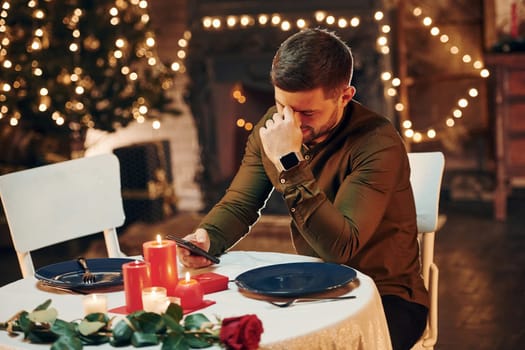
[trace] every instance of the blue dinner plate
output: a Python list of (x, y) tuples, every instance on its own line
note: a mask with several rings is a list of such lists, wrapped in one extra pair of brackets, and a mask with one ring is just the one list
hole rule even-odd
[(356, 271), (348, 266), (331, 263), (315, 262), (300, 262), (296, 263), (288, 263), (272, 265), (253, 269), (245, 272), (236, 277), (235, 282), (240, 288), (253, 293), (278, 297), (296, 297), (304, 295), (328, 291), (345, 285), (352, 281), (356, 278)]
[(82, 277), (84, 272), (82, 268), (76, 260), (66, 261), (45, 266), (36, 270), (35, 275), (36, 278), (43, 281), (48, 284), (67, 289), (82, 291), (94, 291), (101, 289), (123, 285), (122, 269), (122, 265), (135, 260), (130, 258), (96, 258), (92, 259), (86, 259), (87, 265), (92, 273), (95, 275), (95, 282), (87, 284), (82, 281)]

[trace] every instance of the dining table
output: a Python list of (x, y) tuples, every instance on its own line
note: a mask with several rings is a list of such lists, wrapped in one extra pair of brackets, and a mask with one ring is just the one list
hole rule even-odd
[[(391, 350), (391, 344), (387, 324), (378, 290), (372, 278), (355, 269), (356, 277), (346, 284), (323, 293), (327, 296), (355, 296), (355, 298), (328, 301), (296, 303), (288, 307), (279, 307), (267, 302), (266, 297), (244, 290), (235, 281), (238, 276), (253, 269), (279, 264), (303, 262), (321, 262), (318, 258), (286, 253), (246, 251), (229, 251), (220, 257), (220, 263), (201, 269), (188, 269), (179, 264), (178, 269), (180, 277), (188, 272), (192, 275), (211, 272), (228, 277), (227, 289), (203, 295), (205, 300), (211, 301), (210, 305), (194, 312), (202, 313), (212, 320), (218, 317), (222, 318), (254, 314), (262, 321), (264, 331), (261, 336), (260, 349), (302, 350), (307, 349), (360, 349)], [(70, 321), (83, 318), (82, 294), (59, 291), (39, 286), (41, 281), (35, 277), (27, 277), (0, 287), (0, 322), (5, 322), (21, 310), (31, 311), (49, 298), (60, 319)], [(9, 349), (49, 349), (49, 344), (34, 344), (23, 341), (23, 334), (13, 337), (4, 331), (0, 331), (0, 350)], [(125, 305), (125, 292), (121, 289), (105, 293), (109, 310), (115, 310)], [(89, 349), (116, 349), (109, 344), (102, 344), (97, 346), (89, 346)], [(160, 349), (160, 345), (144, 348)], [(217, 345), (207, 349), (221, 349)], [(130, 345), (120, 349), (133, 349)]]

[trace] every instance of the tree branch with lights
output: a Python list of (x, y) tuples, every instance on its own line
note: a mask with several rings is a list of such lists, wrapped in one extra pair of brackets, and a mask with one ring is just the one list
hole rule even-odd
[(174, 84), (175, 72), (161, 62), (156, 50), (155, 34), (152, 30), (147, 0), (109, 0), (93, 1), (89, 0), (10, 1), (2, 1), (0, 25), (4, 34), (0, 47), (0, 65), (2, 69), (0, 80), (0, 127), (16, 127), (54, 137), (61, 137), (82, 141), (87, 129), (93, 128), (111, 132), (134, 121), (142, 122), (147, 119), (160, 118), (162, 113), (180, 114), (178, 110), (172, 107), (168, 91)]

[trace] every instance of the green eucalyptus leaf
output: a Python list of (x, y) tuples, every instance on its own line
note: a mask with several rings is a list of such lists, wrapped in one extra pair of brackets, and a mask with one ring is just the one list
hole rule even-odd
[(131, 342), (131, 336), (132, 338), (133, 331), (126, 321), (122, 320), (121, 319), (113, 328), (113, 338), (111, 342), (113, 345), (118, 346), (129, 345)]
[(102, 322), (107, 324), (110, 320), (108, 316), (104, 313), (92, 313), (85, 316), (84, 319), (88, 321), (95, 322), (95, 321)]
[(190, 347), (184, 335), (182, 334), (169, 333), (165, 339), (164, 340), (162, 345), (161, 350), (188, 350), (191, 348)]
[(18, 322), (21, 329), (24, 333), (26, 336), (28, 331), (30, 331), (34, 324), (28, 317), (29, 313), (26, 311), (22, 311), (19, 316)]
[(156, 334), (152, 333), (136, 332), (134, 332), (132, 336), (131, 341), (132, 345), (136, 347), (141, 347), (146, 346), (155, 345), (159, 344), (159, 338)]
[(83, 344), (88, 345), (95, 345), (104, 344), (110, 342), (111, 339), (107, 335), (93, 334), (86, 336), (79, 334), (79, 337)]
[(55, 341), (59, 336), (51, 331), (49, 325), (43, 326), (35, 326), (26, 334), (26, 339), (34, 343), (51, 343)]
[(188, 330), (196, 330), (201, 329), (202, 325), (205, 323), (210, 323), (210, 321), (205, 315), (201, 313), (196, 313), (198, 314), (191, 314), (186, 317), (184, 321), (185, 328)]
[(78, 326), (78, 329), (81, 335), (87, 336), (96, 333), (107, 325), (106, 324), (105, 322), (95, 321), (92, 322), (85, 319), (83, 320), (82, 320)]
[(52, 301), (51, 299), (47, 299), (45, 302), (36, 307), (33, 311), (37, 311), (44, 310), (48, 308)]
[(183, 310), (181, 306), (177, 304), (173, 303), (170, 303), (165, 313), (166, 314), (173, 318), (176, 322), (180, 322), (182, 320), (183, 316)]
[(165, 332), (166, 325), (161, 315), (151, 312), (145, 312), (135, 319), (140, 323), (140, 330), (145, 333), (154, 333)]
[(57, 319), (51, 326), (51, 331), (59, 336), (75, 336), (76, 334), (77, 327), (75, 323), (72, 323), (64, 321), (60, 319)]
[(56, 319), (58, 315), (58, 311), (54, 308), (50, 308), (48, 309), (42, 309), (31, 312), (28, 316), (29, 320), (30, 320), (35, 323), (53, 323)]
[(143, 310), (139, 310), (137, 311), (136, 311), (128, 315), (128, 318), (134, 318), (139, 317), (143, 314), (147, 312)]
[(203, 333), (195, 334), (190, 333), (185, 335), (185, 339), (191, 348), (206, 348), (211, 346), (216, 341), (218, 341), (218, 338), (210, 334)]
[(60, 336), (53, 344), (52, 343), (51, 350), (82, 350), (83, 346), (83, 345), (81, 341), (78, 337), (64, 336)]
[(184, 334), (184, 328), (180, 323), (180, 321), (176, 321), (174, 318), (167, 314), (163, 314), (162, 317), (168, 329), (169, 329), (173, 332), (182, 334), (183, 332)]

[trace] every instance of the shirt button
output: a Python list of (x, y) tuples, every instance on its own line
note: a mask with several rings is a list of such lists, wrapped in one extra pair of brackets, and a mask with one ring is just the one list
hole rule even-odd
[(310, 155), (306, 154), (308, 155), (305, 155), (305, 159), (308, 160), (310, 160)]
[(281, 184), (283, 184), (287, 181), (283, 178), (281, 178), (280, 181)]
[(297, 208), (293, 207), (289, 210), (293, 213), (297, 210), (295, 209)]

